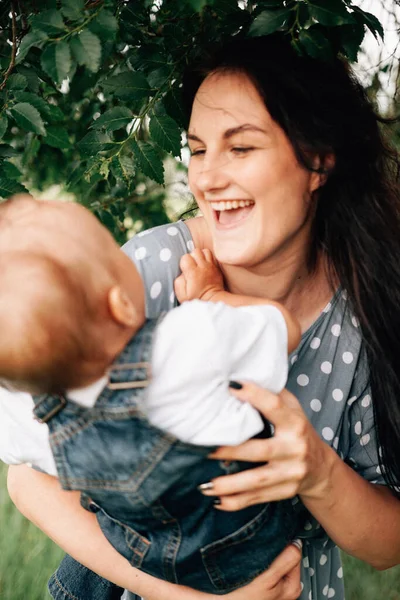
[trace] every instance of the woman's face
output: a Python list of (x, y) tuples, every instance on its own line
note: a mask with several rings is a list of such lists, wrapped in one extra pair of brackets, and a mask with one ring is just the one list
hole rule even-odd
[(220, 262), (250, 268), (299, 253), (303, 255), (310, 238), (310, 230), (314, 212), (311, 194), (320, 185), (320, 176), (307, 170), (298, 163), (291, 144), (280, 126), (272, 120), (259, 93), (251, 81), (245, 74), (235, 73), (216, 74), (210, 75), (201, 85), (194, 100), (188, 135), (192, 155), (189, 168), (189, 184), (207, 223), (212, 237), (214, 254)]

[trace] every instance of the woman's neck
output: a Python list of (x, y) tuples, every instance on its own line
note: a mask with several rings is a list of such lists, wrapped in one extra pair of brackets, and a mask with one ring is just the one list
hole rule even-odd
[(228, 265), (219, 265), (224, 274), (227, 289), (233, 293), (249, 295), (272, 300), (280, 303), (288, 309), (298, 319), (303, 333), (314, 322), (331, 298), (335, 290), (328, 280), (326, 262), (323, 257), (319, 258), (314, 269), (310, 271), (305, 257), (294, 256), (292, 260), (283, 258), (275, 264), (271, 263), (265, 264), (252, 268), (247, 268)]

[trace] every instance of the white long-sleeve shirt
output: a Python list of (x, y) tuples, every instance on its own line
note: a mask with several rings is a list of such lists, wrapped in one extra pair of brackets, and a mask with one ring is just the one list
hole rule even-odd
[[(254, 382), (276, 393), (281, 391), (287, 380), (287, 329), (282, 313), (273, 306), (261, 306), (231, 307), (224, 304), (193, 301), (184, 304), (168, 313), (157, 328), (152, 351), (151, 367), (152, 379), (143, 397), (141, 408), (151, 423), (184, 441), (200, 445), (238, 445), (263, 430), (263, 422), (257, 410), (231, 395), (228, 385), (229, 380)], [(38, 423), (33, 417), (33, 400), (29, 394), (0, 389), (0, 459), (9, 464), (29, 463), (52, 475), (57, 474), (50, 447), (47, 425)], [(93, 406), (108, 380), (104, 377), (88, 387), (68, 392), (68, 399), (86, 407)]]

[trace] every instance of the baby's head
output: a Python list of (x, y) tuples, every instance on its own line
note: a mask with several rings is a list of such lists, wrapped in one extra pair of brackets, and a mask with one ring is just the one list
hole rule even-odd
[(77, 204), (37, 201), (28, 196), (18, 196), (0, 204), (0, 326), (2, 340), (0, 347), (0, 383), (31, 392), (59, 392), (88, 384), (102, 376), (109, 365), (144, 321), (144, 300), (143, 285), (134, 264), (122, 253), (110, 234), (89, 211)]

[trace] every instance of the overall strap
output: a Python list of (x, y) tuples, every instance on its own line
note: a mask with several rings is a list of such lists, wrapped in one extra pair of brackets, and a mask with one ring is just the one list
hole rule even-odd
[[(165, 312), (159, 318), (146, 320), (145, 324), (132, 338), (107, 371), (108, 383), (100, 394), (98, 401), (108, 398), (114, 391), (121, 390), (146, 388), (150, 381), (151, 352), (154, 332), (158, 324), (163, 320)], [(57, 394), (47, 394), (32, 396), (35, 404), (33, 411), (36, 420), (42, 423), (47, 423), (73, 401), (68, 398), (66, 392)]]

